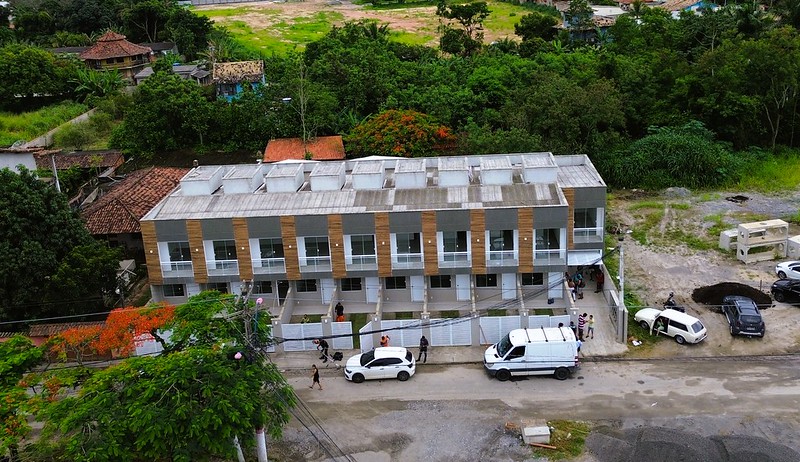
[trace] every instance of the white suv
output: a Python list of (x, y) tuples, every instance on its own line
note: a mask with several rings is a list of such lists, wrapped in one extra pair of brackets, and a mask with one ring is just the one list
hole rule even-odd
[(657, 335), (661, 334), (673, 337), (678, 344), (691, 343), (698, 343), (705, 339), (707, 335), (707, 330), (700, 320), (685, 313), (673, 309), (660, 310), (652, 308), (645, 308), (636, 312), (634, 319), (643, 328)]
[(380, 347), (368, 352), (356, 355), (348, 359), (344, 370), (345, 378), (358, 384), (365, 380), (395, 378), (401, 381), (405, 381), (415, 374), (415, 359), (412, 353), (403, 347)]

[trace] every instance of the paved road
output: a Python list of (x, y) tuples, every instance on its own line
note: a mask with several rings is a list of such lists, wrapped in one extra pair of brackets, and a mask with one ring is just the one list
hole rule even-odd
[[(363, 460), (524, 460), (524, 451), (520, 455), (512, 442), (503, 441), (502, 426), (506, 421), (518, 422), (528, 419), (576, 419), (603, 423), (622, 429), (646, 425), (657, 425), (689, 431), (704, 436), (738, 434), (758, 436), (800, 451), (800, 359), (789, 357), (778, 359), (624, 361), (586, 363), (574, 377), (562, 382), (549, 377), (522, 378), (503, 383), (487, 377), (480, 365), (422, 366), (413, 378), (404, 383), (391, 380), (351, 384), (333, 371), (323, 371), (323, 391), (307, 389), (311, 378), (297, 375), (288, 377), (299, 396), (341, 447), (350, 453), (384, 448), (390, 459), (370, 455)], [(287, 431), (287, 441), (302, 447), (303, 431)]]

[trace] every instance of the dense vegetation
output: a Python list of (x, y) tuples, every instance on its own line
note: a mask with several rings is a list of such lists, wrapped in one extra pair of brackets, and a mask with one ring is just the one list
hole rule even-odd
[[(797, 147), (800, 58), (797, 9), (791, 0), (780, 0), (765, 8), (755, 3), (734, 4), (696, 14), (684, 11), (677, 20), (665, 11), (636, 4), (608, 30), (593, 30), (587, 22), (585, 0), (571, 1), (566, 30), (556, 31), (550, 10), (539, 8), (522, 17), (515, 30), (521, 40), (484, 44), (480, 30), (488, 8), (484, 2), (465, 5), (440, 3), (437, 12), (441, 19), (439, 50), (393, 42), (388, 27), (374, 22), (347, 23), (333, 30), (298, 54), (264, 56), (267, 85), (254, 88), (232, 103), (216, 100), (211, 92), (196, 88), (164, 71), (141, 86), (111, 139), (113, 145), (147, 160), (166, 150), (191, 148), (201, 153), (211, 149), (260, 151), (270, 138), (342, 134), (352, 141), (349, 155), (365, 155), (382, 144), (373, 127), (394, 110), (420, 114), (428, 127), (437, 127), (455, 140), (422, 143), (409, 139), (414, 146), (390, 146), (390, 150), (402, 155), (470, 154), (548, 149), (557, 154), (588, 153), (611, 185), (647, 187), (678, 185), (697, 187), (735, 183), (741, 176), (741, 167), (767, 151), (782, 152)], [(106, 22), (124, 30), (135, 39), (172, 38), (169, 17), (192, 13), (168, 3), (164, 10), (148, 12), (161, 20), (151, 30), (130, 18), (146, 3), (124, 5)], [(196, 53), (214, 61), (256, 58), (221, 31), (209, 32), (213, 47)], [(77, 20), (59, 19), (48, 31), (81, 32)]]

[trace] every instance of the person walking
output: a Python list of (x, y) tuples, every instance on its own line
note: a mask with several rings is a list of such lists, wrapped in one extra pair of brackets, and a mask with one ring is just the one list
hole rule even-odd
[(575, 294), (575, 299), (583, 299), (583, 292), (582, 290), (585, 284), (583, 278), (581, 270), (580, 269), (574, 274), (573, 279)]
[(595, 320), (593, 316), (594, 315), (590, 315), (587, 321), (587, 335), (586, 333), (587, 338), (589, 338), (593, 339), (594, 337), (594, 326)]
[(321, 351), (321, 355), (319, 359), (323, 360), (323, 364), (328, 361), (328, 352), (329, 346), (328, 342), (324, 339), (319, 338), (312, 342), (317, 345), (317, 350)]
[(604, 274), (602, 270), (598, 269), (598, 273), (597, 271), (595, 278), (596, 282), (596, 288), (595, 293), (603, 292), (604, 288), (604, 278), (605, 278)]
[(320, 391), (321, 390), (323, 389), (320, 382), (320, 378), (319, 371), (316, 366), (312, 364), (312, 374), (311, 372), (312, 380), (312, 384), (309, 388), (313, 389), (314, 388), (314, 384), (318, 385)]
[(582, 341), (584, 340), (584, 336), (587, 318), (587, 313), (583, 313), (583, 314), (579, 316), (578, 321), (577, 329), (578, 331), (578, 339)]
[(419, 357), (417, 360), (418, 363), (422, 358), (424, 354), (425, 359), (424, 359), (423, 363), (426, 363), (427, 359), (427, 351), (429, 343), (429, 342), (425, 336), (423, 335), (420, 340), (419, 353)]

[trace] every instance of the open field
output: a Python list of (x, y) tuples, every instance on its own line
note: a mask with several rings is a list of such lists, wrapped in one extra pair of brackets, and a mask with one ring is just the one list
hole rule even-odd
[[(388, 24), (394, 40), (409, 44), (435, 46), (438, 42), (437, 28), (439, 24), (435, 4), (407, 5), (376, 8), (368, 5), (358, 5), (345, 1), (337, 5), (330, 5), (325, 0), (310, 0), (301, 2), (286, 2), (282, 3), (260, 2), (237, 5), (202, 6), (194, 9), (197, 14), (205, 16), (224, 26), (241, 42), (248, 48), (265, 53), (284, 53), (293, 49), (303, 49), (306, 44), (322, 37), (335, 25), (340, 25), (347, 21), (374, 20)], [(489, 2), (489, 7), (492, 12), (485, 22), (485, 43), (508, 37), (514, 38), (514, 26), (527, 11), (524, 7), (498, 2)]]
[(72, 102), (64, 102), (54, 105), (45, 107), (35, 111), (19, 113), (0, 112), (0, 147), (9, 146), (19, 140), (29, 141), (43, 134), (65, 122), (79, 115), (87, 110), (87, 106)]

